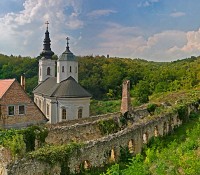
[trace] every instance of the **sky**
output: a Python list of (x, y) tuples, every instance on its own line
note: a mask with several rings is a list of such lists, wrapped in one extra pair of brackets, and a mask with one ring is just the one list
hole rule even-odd
[(43, 41), (46, 28), (45, 22), (49, 20), (49, 29), (51, 41), (51, 49), (59, 56), (64, 52), (66, 45), (66, 37), (70, 37), (70, 50), (76, 55), (105, 55), (109, 54), (110, 57), (139, 58), (151, 61), (160, 61), (164, 62), (177, 60), (200, 55), (200, 0), (0, 0), (0, 53), (8, 55), (16, 55), (37, 57), (43, 49)]

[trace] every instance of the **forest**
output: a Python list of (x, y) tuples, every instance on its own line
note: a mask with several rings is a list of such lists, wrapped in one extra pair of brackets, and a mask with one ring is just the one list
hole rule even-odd
[[(92, 106), (96, 108), (99, 104), (101, 109), (105, 106), (110, 108), (117, 109), (120, 103), (122, 84), (123, 80), (128, 79), (131, 81), (131, 96), (133, 97), (135, 106), (155, 99), (159, 100), (159, 98), (165, 101), (180, 95), (178, 94), (189, 91), (194, 92), (190, 89), (199, 89), (200, 75), (200, 57), (193, 57), (171, 62), (153, 62), (140, 59), (116, 58), (107, 58), (103, 56), (85, 56), (79, 58), (79, 83), (89, 91), (93, 95)], [(199, 139), (200, 127), (200, 114), (191, 114), (188, 122), (177, 128), (169, 136), (154, 138), (144, 147), (142, 153), (133, 157), (127, 150), (123, 150), (122, 155), (119, 162), (99, 170), (95, 168), (91, 170), (82, 172), (82, 174), (92, 175), (96, 174), (107, 175), (151, 175), (149, 174), (160, 175), (165, 174), (174, 175), (178, 174), (185, 175), (195, 175), (200, 174), (200, 161), (199, 157), (200, 153), (200, 143)], [(26, 78), (26, 90), (31, 97), (32, 91), (37, 84), (38, 78), (38, 63), (39, 57), (35, 58), (16, 56), (8, 56), (0, 54), (0, 79), (9, 78), (15, 78), (20, 82), (20, 77), (23, 73)], [(31, 128), (27, 130), (19, 131), (21, 135), (14, 140), (17, 144), (19, 139), (19, 150), (8, 139), (16, 133), (12, 130), (0, 136), (4, 138), (5, 143), (12, 146), (13, 151), (18, 151), (25, 147), (24, 142), (20, 141), (24, 138), (29, 137), (30, 133), (35, 138), (37, 133), (35, 129), (40, 130), (40, 128)], [(44, 142), (46, 131), (41, 130), (39, 138)], [(29, 146), (25, 148), (32, 150), (32, 144), (27, 142)]]
[[(128, 78), (131, 82), (131, 96), (134, 97), (136, 105), (148, 102), (150, 95), (162, 92), (184, 90), (190, 89), (198, 85), (200, 78), (200, 57), (193, 57), (171, 62), (155, 62), (139, 59), (117, 58), (107, 58), (104, 56), (84, 56), (82, 57), (78, 56), (79, 64), (79, 83), (91, 93), (94, 99), (99, 100), (108, 100), (121, 99), (122, 81)], [(16, 56), (7, 56), (0, 53), (0, 79), (11, 78), (15, 78), (20, 82), (20, 77), (23, 73), (26, 78), (26, 90), (31, 97), (32, 95), (32, 90), (37, 85), (38, 77), (38, 61), (40, 57), (35, 58)]]

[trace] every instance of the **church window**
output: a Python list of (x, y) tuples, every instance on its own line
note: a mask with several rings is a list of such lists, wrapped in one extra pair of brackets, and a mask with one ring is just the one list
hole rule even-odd
[(48, 67), (47, 70), (47, 75), (50, 75), (50, 67)]
[(64, 107), (62, 110), (62, 119), (65, 120), (66, 120), (66, 109)]
[(24, 115), (25, 113), (25, 106), (23, 105), (19, 105), (19, 115)]
[(70, 65), (70, 74), (72, 71), (72, 67)]
[(76, 66), (75, 73), (77, 73), (77, 68)]
[(78, 117), (79, 119), (82, 118), (82, 114), (83, 110), (84, 109), (80, 108), (78, 110)]
[(64, 72), (64, 66), (62, 66), (62, 72)]
[(41, 77), (41, 67), (39, 70), (39, 74)]
[(8, 114), (9, 116), (13, 116), (15, 112), (15, 107), (13, 106), (8, 106)]
[(49, 116), (49, 104), (47, 104), (47, 116)]

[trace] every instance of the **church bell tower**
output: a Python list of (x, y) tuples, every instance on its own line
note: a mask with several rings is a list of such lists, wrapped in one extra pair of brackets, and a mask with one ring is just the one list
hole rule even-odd
[(57, 83), (59, 83), (64, 80), (65, 80), (71, 76), (73, 78), (78, 82), (78, 61), (76, 57), (70, 50), (69, 47), (69, 39), (67, 36), (67, 45), (66, 49), (59, 58), (57, 62)]
[(48, 25), (49, 25), (48, 21), (45, 23), (47, 26), (45, 34), (45, 38), (43, 44), (43, 50), (40, 54), (41, 58), (39, 61), (39, 75), (38, 84), (42, 83), (44, 81), (48, 78), (51, 77), (55, 77), (55, 60), (52, 60), (52, 55), (53, 57), (54, 53), (55, 52), (51, 51), (51, 41), (49, 36)]

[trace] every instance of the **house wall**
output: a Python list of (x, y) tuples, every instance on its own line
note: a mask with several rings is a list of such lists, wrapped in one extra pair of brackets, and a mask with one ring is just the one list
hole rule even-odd
[[(21, 86), (17, 81), (15, 81), (1, 99), (0, 102), (1, 106), (1, 110), (0, 127), (5, 128), (15, 128), (24, 127), (31, 124), (35, 124), (47, 122), (45, 117), (42, 113), (37, 107), (34, 103), (28, 96)], [(15, 107), (15, 113), (13, 116), (9, 116), (8, 113), (8, 106), (10, 105), (14, 105)], [(25, 106), (25, 113), (24, 115), (20, 115), (18, 109), (20, 104)]]

